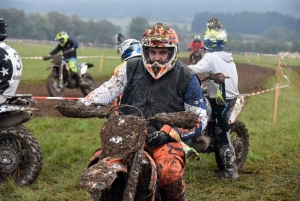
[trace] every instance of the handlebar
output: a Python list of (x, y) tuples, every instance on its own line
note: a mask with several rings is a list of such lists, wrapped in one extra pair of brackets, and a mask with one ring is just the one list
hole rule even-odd
[[(87, 106), (80, 102), (72, 100), (58, 100), (56, 107), (59, 112), (64, 116), (72, 118), (90, 118), (94, 117), (103, 118), (108, 118), (113, 112), (120, 111), (112, 106), (99, 104)], [(183, 128), (190, 129), (195, 127), (195, 125), (198, 121), (199, 116), (193, 112), (187, 111), (180, 111), (182, 112), (166, 113), (159, 113), (154, 116), (145, 120), (148, 126), (155, 123), (158, 122), (169, 125)], [(141, 112), (138, 108), (130, 105), (120, 105), (119, 108), (127, 107), (131, 107), (135, 108)], [(96, 106), (102, 106), (99, 108)]]
[(55, 56), (44, 56), (43, 59), (45, 61), (53, 58)]
[(220, 84), (224, 83), (225, 79), (231, 78), (228, 76), (226, 76), (222, 73), (214, 73), (216, 74), (210, 73), (208, 76), (201, 80), (202, 81), (213, 80), (215, 83)]

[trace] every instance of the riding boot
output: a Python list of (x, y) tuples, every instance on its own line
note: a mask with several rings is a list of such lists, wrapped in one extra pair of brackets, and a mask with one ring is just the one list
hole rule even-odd
[(74, 75), (80, 87), (81, 86), (88, 86), (88, 84), (86, 81), (85, 83), (81, 76), (79, 72), (75, 73), (74, 74)]
[(219, 153), (224, 165), (224, 169), (216, 174), (217, 177), (221, 179), (227, 179), (227, 178), (235, 180), (239, 178), (239, 177), (236, 165), (236, 159), (234, 147), (233, 147), (229, 145), (225, 145), (220, 148), (219, 149)]

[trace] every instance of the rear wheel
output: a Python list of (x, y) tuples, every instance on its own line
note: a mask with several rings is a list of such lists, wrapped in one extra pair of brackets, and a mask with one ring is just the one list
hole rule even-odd
[(65, 91), (65, 87), (63, 85), (61, 89), (59, 88), (59, 84), (58, 75), (55, 73), (51, 73), (53, 74), (48, 75), (46, 82), (47, 90), (50, 96), (55, 97), (61, 97), (63, 96)]
[(82, 77), (83, 81), (83, 82), (87, 83), (86, 86), (81, 86), (80, 88), (82, 92), (84, 95), (85, 96), (86, 96), (92, 91), (96, 88), (96, 83), (94, 79), (91, 74), (87, 73), (85, 73), (85, 75), (84, 73)]
[(43, 161), (42, 152), (40, 147), (37, 141), (29, 132), (24, 125), (16, 126), (0, 130), (0, 184), (8, 181), (9, 180), (13, 180), (16, 184), (21, 185), (27, 185), (32, 183), (38, 178), (39, 174), (42, 169)]
[[(241, 169), (245, 162), (247, 157), (249, 144), (249, 136), (248, 131), (245, 125), (241, 122), (237, 120), (232, 124), (230, 126), (230, 136), (231, 142), (235, 149), (236, 161), (236, 163), (237, 169)], [(217, 149), (216, 150), (215, 152), (216, 162), (220, 170), (223, 170), (225, 167)]]

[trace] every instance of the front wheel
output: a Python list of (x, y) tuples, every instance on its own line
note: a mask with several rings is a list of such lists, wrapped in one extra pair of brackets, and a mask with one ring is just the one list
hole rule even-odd
[(58, 74), (53, 72), (54, 73), (49, 74), (46, 81), (47, 90), (50, 96), (55, 97), (61, 97), (63, 96), (65, 91), (65, 87), (63, 85), (62, 88), (59, 88), (59, 85)]
[(0, 184), (2, 184), (9, 180), (13, 180), (16, 184), (21, 185), (26, 185), (31, 184), (38, 178), (39, 174), (42, 169), (43, 161), (42, 152), (40, 147), (37, 141), (29, 132), (24, 125), (20, 125), (0, 130)]
[(91, 74), (87, 73), (85, 73), (85, 75), (84, 73), (82, 77), (83, 81), (83, 82), (87, 83), (86, 86), (81, 86), (80, 88), (82, 92), (84, 95), (85, 96), (86, 96), (92, 91), (96, 88), (96, 83), (94, 79)]
[[(230, 137), (232, 145), (234, 146), (236, 158), (236, 163), (237, 169), (241, 169), (245, 162), (247, 157), (249, 144), (249, 136), (248, 131), (245, 125), (241, 122), (237, 120), (232, 124), (230, 124)], [(219, 169), (222, 170), (225, 168), (220, 156), (218, 150), (216, 150), (215, 153), (216, 162)]]

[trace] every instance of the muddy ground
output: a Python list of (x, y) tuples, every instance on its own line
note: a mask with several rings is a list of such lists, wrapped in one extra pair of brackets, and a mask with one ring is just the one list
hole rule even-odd
[[(239, 77), (239, 89), (240, 93), (250, 93), (257, 92), (264, 89), (264, 85), (266, 80), (270, 77), (275, 75), (275, 70), (260, 67), (247, 64), (237, 64), (237, 69)], [(34, 106), (40, 109), (35, 112), (35, 116), (61, 116), (55, 108), (57, 100), (47, 100), (37, 99), (38, 103)], [(18, 89), (16, 93), (21, 94), (31, 94), (34, 96), (49, 96), (45, 84), (37, 84), (33, 85), (29, 84), (23, 84), (18, 87)], [(83, 97), (83, 96), (80, 90), (71, 90), (67, 89), (65, 95), (65, 96), (70, 97)], [(181, 58), (182, 61), (187, 64), (188, 62), (188, 58)], [(104, 81), (97, 81), (97, 84), (99, 85)], [(199, 76), (202, 77), (202, 75)]]

